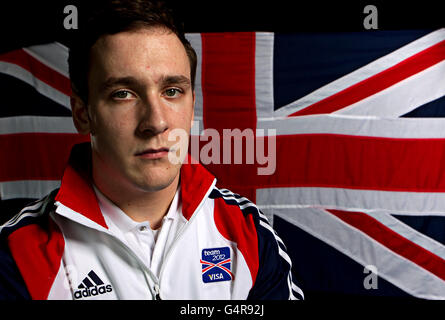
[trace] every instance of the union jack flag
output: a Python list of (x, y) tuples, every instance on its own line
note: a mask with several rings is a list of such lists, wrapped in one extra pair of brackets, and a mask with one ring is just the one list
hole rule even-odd
[[(269, 218), (285, 243), (293, 263), (293, 271), (308, 300), (315, 295), (334, 293), (389, 296), (411, 296), (430, 299), (445, 299), (445, 122), (442, 118), (445, 114), (445, 28), (433, 31), (415, 30), (330, 33), (274, 33), (256, 32), (187, 34), (198, 55), (195, 115), (202, 129), (213, 128), (220, 132), (227, 128), (276, 130), (276, 169), (274, 175), (257, 175), (258, 164), (208, 164), (207, 168), (217, 176), (219, 184), (254, 201)], [(49, 43), (6, 52), (0, 55), (0, 81), (4, 93), (0, 110), (0, 193), (2, 201), (2, 215), (9, 215), (18, 199), (36, 199), (56, 188), (72, 145), (85, 139), (77, 134), (71, 120), (69, 102), (70, 89), (66, 60), (69, 50), (59, 43)], [(377, 279), (376, 286), (365, 286), (368, 270), (374, 270)], [(256, 131), (256, 142), (267, 138)]]

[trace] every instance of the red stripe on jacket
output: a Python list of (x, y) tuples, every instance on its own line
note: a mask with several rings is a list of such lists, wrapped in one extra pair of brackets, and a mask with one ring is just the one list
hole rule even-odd
[(226, 204), (223, 198), (218, 198), (214, 200), (214, 218), (217, 229), (225, 238), (237, 244), (237, 248), (242, 254), (249, 268), (252, 278), (252, 287), (254, 284), (258, 273), (259, 265), (258, 238), (256, 229), (252, 215), (244, 216), (241, 210), (238, 206)]
[(52, 220), (45, 216), (45, 225), (37, 224), (31, 224), (20, 228), (13, 232), (8, 238), (8, 243), (13, 257), (21, 274), (31, 296), (35, 300), (43, 300), (47, 299), (60, 267), (64, 250), (64, 239), (60, 230)]

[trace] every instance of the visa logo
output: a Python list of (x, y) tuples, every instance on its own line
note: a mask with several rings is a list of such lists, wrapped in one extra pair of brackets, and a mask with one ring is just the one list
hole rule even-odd
[(219, 280), (224, 278), (223, 274), (222, 273), (218, 273), (216, 274), (210, 274), (208, 275), (211, 281), (215, 280)]

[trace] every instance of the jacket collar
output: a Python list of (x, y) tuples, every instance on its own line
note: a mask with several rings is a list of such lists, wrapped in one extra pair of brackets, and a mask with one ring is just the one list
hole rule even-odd
[[(91, 181), (91, 151), (90, 142), (80, 144), (76, 145), (72, 148), (69, 160), (64, 172), (61, 182), (61, 186), (54, 200), (59, 202), (66, 207), (101, 226), (108, 229), (108, 227), (99, 206)], [(194, 164), (190, 155), (188, 155), (184, 164), (182, 165), (180, 173), (182, 214), (188, 221), (206, 196), (216, 180), (214, 176), (200, 164)]]

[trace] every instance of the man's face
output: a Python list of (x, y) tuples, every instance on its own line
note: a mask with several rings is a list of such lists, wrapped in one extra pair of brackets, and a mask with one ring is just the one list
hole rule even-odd
[(173, 164), (169, 161), (168, 152), (180, 152), (171, 148), (177, 141), (168, 141), (168, 135), (174, 129), (182, 129), (189, 134), (193, 117), (194, 93), (191, 85), (189, 60), (183, 45), (174, 33), (160, 28), (147, 28), (100, 37), (91, 50), (91, 60), (88, 81), (89, 89), (88, 108), (93, 155), (93, 177), (107, 175), (106, 181), (111, 181), (131, 190), (136, 188), (142, 191), (157, 191), (169, 186), (178, 176), (181, 164)]

